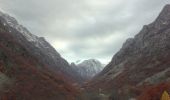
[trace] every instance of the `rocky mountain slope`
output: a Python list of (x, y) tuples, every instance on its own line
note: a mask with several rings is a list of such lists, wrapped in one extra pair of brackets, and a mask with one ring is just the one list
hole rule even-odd
[(122, 47), (118, 53), (114, 56), (112, 60), (101, 73), (97, 76), (90, 82), (86, 85), (87, 91), (94, 91), (94, 93), (101, 94), (100, 97), (104, 97), (108, 98), (103, 100), (105, 100), (109, 99), (110, 100), (137, 100), (135, 99), (144, 100), (159, 100), (162, 93), (165, 89), (169, 92), (170, 92), (170, 88), (168, 84), (170, 80), (170, 24), (170, 5), (166, 5), (156, 20), (152, 23), (148, 25), (145, 25), (141, 31), (133, 38), (127, 40)]
[(84, 81), (89, 80), (97, 74), (103, 70), (104, 66), (105, 65), (100, 62), (100, 61), (93, 59), (88, 59), (90, 60), (78, 61), (75, 63), (71, 63), (72, 68), (76, 71), (77, 71), (77, 72), (81, 77), (83, 82)]
[(61, 73), (65, 73), (65, 75), (70, 76), (72, 80), (77, 79), (79, 78), (72, 69), (69, 65), (67, 61), (61, 57), (59, 53), (42, 37), (39, 37), (32, 34), (23, 26), (18, 23), (15, 18), (12, 17), (7, 14), (0, 12), (0, 23), (4, 26), (6, 31), (15, 38), (16, 38), (17, 43), (18, 42), (27, 49), (27, 50), (31, 55), (40, 60), (41, 63), (44, 64), (49, 67), (48, 69), (54, 72), (54, 73), (60, 71)]
[(12, 17), (4, 13), (0, 12), (0, 100), (75, 100), (78, 94), (79, 94), (79, 90), (72, 86), (73, 83), (76, 76), (73, 71), (70, 67), (66, 60), (63, 59), (55, 50), (44, 38), (36, 36), (32, 34), (25, 28), (21, 25), (19, 25), (17, 21)]

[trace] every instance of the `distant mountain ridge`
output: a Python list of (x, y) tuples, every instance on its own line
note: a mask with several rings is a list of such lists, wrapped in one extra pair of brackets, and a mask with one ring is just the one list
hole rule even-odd
[(87, 60), (79, 60), (75, 62), (77, 63), (71, 63), (72, 68), (76, 71), (77, 71), (77, 72), (81, 77), (83, 81), (85, 81), (89, 80), (101, 71), (102, 71), (105, 65), (103, 64), (99, 61), (95, 59), (89, 59)]

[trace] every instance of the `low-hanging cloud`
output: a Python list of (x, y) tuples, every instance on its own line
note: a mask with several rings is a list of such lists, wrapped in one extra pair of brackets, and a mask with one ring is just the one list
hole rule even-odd
[(143, 25), (150, 23), (156, 18), (161, 10), (165, 4), (170, 3), (170, 0), (130, 0), (126, 1), (124, 0), (0, 0), (0, 8), (4, 11), (15, 17), (19, 22), (25, 26), (34, 34), (45, 37), (56, 49), (65, 58), (70, 62), (81, 59), (95, 58), (100, 60), (104, 63), (110, 61), (114, 54), (120, 49), (122, 44), (127, 38), (132, 37), (139, 32)]

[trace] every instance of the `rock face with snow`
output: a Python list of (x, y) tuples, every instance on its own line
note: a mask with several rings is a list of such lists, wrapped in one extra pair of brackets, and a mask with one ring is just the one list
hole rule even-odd
[(75, 73), (73, 69), (71, 69), (71, 68), (66, 60), (62, 58), (58, 52), (42, 37), (39, 37), (32, 34), (23, 26), (18, 23), (15, 18), (12, 17), (7, 14), (0, 12), (0, 24), (1, 22), (6, 31), (8, 31), (11, 35), (15, 37), (19, 43), (23, 45), (30, 53), (31, 54), (38, 59), (39, 59), (42, 64), (47, 64), (45, 65), (49, 66), (49, 70), (53, 71), (54, 73), (57, 72), (65, 73), (67, 75), (75, 79), (79, 78), (78, 77)]
[[(3, 24), (5, 26), (9, 28), (9, 27), (13, 28), (19, 32), (23, 34), (22, 35), (29, 41), (33, 41), (32, 42), (37, 40), (38, 38), (38, 37), (32, 34), (23, 26), (18, 23), (16, 19), (10, 16), (9, 15), (2, 12), (0, 12), (0, 17), (2, 18), (1, 21)], [(8, 31), (11, 32), (13, 31), (9, 29)]]
[(78, 61), (76, 62), (71, 64), (72, 68), (76, 70), (74, 71), (78, 71), (76, 72), (81, 76), (83, 81), (88, 80), (90, 79), (103, 70), (104, 66), (104, 63), (103, 65), (100, 61), (93, 59), (88, 59), (90, 60)]
[[(170, 69), (170, 16), (170, 5), (166, 5), (163, 10), (158, 17), (154, 22), (148, 25), (145, 25), (141, 31), (133, 38), (127, 40), (122, 47), (118, 53), (114, 56), (112, 60), (104, 69), (104, 70), (89, 83), (89, 87), (95, 89), (93, 90), (97, 90), (99, 89), (104, 93), (111, 96), (109, 98), (112, 100), (129, 100), (132, 98), (137, 98), (143, 91), (144, 87), (150, 86), (170, 81), (170, 73), (169, 75)], [(153, 97), (149, 94), (145, 93), (151, 98), (149, 99), (139, 99), (142, 100), (156, 100), (160, 98), (160, 95), (163, 89), (162, 89)]]
[(75, 100), (78, 93), (79, 93), (78, 89), (73, 86), (73, 79), (75, 78), (69, 65), (55, 50), (47, 41), (43, 38), (38, 37), (30, 33), (27, 29), (20, 25), (18, 23), (15, 19), (6, 14), (0, 12), (0, 100)]

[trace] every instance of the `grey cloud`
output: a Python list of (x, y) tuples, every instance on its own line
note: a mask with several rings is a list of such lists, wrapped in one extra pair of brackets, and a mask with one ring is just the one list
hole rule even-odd
[[(109, 62), (112, 56), (119, 50), (122, 44), (127, 38), (132, 37), (139, 32), (144, 24), (151, 23), (157, 16), (165, 4), (170, 3), (170, 0), (127, 0), (129, 1), (121, 0), (76, 0), (11, 0), (0, 0), (0, 8), (18, 19), (20, 23), (27, 27), (31, 32), (39, 36), (44, 36), (67, 60), (72, 61), (79, 59), (95, 58), (103, 60), (107, 59)], [(103, 40), (107, 40), (110, 36), (113, 36), (117, 34), (121, 34), (120, 35), (119, 39), (114, 38), (109, 40), (108, 42), (103, 42)], [(63, 44), (63, 42), (66, 46), (62, 47), (58, 44)], [(88, 41), (92, 39), (93, 41)], [(90, 43), (94, 42), (96, 43)]]

